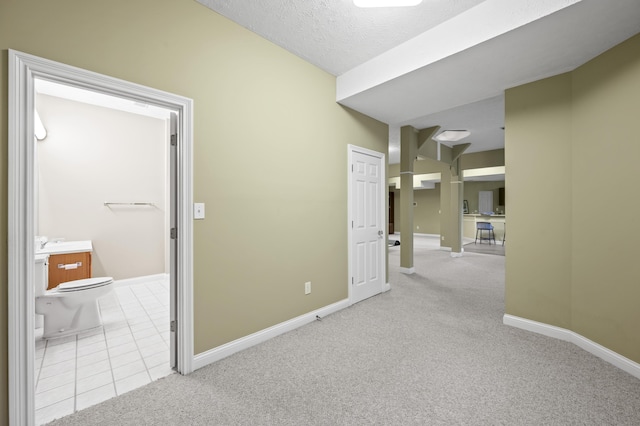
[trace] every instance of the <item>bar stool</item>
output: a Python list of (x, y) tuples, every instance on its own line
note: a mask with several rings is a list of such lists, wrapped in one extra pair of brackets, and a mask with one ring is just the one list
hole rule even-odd
[[(476, 222), (476, 237), (474, 243), (475, 244), (479, 237), (481, 245), (483, 240), (488, 240), (490, 245), (492, 240), (495, 245), (495, 240), (494, 229), (493, 225), (489, 222)], [(487, 234), (486, 236), (484, 235), (485, 231)]]

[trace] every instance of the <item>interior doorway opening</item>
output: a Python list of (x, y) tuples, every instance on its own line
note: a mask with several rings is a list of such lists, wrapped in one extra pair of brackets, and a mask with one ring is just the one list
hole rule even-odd
[[(172, 298), (170, 272), (176, 268), (175, 257), (170, 256), (170, 231), (172, 195), (170, 181), (170, 130), (171, 110), (40, 79), (35, 79), (35, 114), (40, 120), (44, 138), (36, 135), (34, 167), (34, 232), (36, 236), (36, 258), (46, 265), (42, 274), (38, 272), (40, 262), (36, 262), (36, 312), (34, 373), (36, 426), (70, 414), (171, 374), (176, 365), (175, 339), (171, 339), (170, 324)], [(39, 308), (58, 293), (55, 289), (62, 283), (87, 279), (113, 281), (99, 289), (90, 304), (97, 307), (95, 318), (78, 322), (78, 329), (59, 331), (51, 326), (68, 325), (60, 321), (66, 316), (59, 309), (47, 310), (50, 317), (40, 316)], [(78, 290), (78, 294), (85, 294), (88, 290)]]
[(192, 230), (191, 217), (192, 195), (192, 121), (193, 107), (190, 99), (11, 50), (9, 54), (9, 223), (9, 296), (8, 301), (9, 327), (9, 417), (12, 424), (35, 425), (34, 365), (35, 351), (35, 312), (34, 301), (36, 238), (35, 120), (35, 80), (42, 80), (117, 98), (130, 102), (136, 102), (171, 111), (175, 121), (171, 127), (176, 133), (171, 136), (172, 156), (175, 161), (173, 168), (175, 180), (170, 198), (174, 213), (170, 217), (171, 235), (175, 235), (170, 253), (175, 259), (169, 272), (171, 284), (170, 313), (171, 346), (174, 352), (175, 369), (185, 375), (192, 371), (193, 352), (192, 283)]

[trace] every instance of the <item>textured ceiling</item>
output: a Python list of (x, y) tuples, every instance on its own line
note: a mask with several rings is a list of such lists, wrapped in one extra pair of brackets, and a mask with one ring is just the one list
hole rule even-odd
[(355, 6), (351, 0), (235, 0), (196, 0), (200, 3), (321, 68), (337, 76), (374, 57), (422, 33), (478, 4), (484, 0), (424, 0), (421, 5), (407, 8), (378, 8), (364, 9)]
[(398, 128), (407, 124), (419, 129), (436, 125), (446, 128), (471, 130), (471, 136), (461, 142), (471, 142), (468, 153), (504, 147), (504, 90), (516, 86), (572, 70), (615, 45), (640, 32), (640, 0), (425, 0), (417, 7), (362, 9), (354, 6), (351, 0), (245, 0), (241, 1), (195, 0), (209, 8), (325, 70), (337, 76), (336, 101), (390, 125), (389, 160), (391, 164), (399, 162)]

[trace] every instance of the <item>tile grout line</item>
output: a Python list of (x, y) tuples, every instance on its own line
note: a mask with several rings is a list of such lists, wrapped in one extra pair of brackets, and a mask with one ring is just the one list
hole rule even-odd
[[(133, 290), (132, 293), (138, 302), (153, 325), (154, 328), (158, 335), (160, 335), (161, 339), (164, 344), (164, 339), (162, 339), (162, 331), (158, 330), (157, 326), (150, 316), (144, 305), (141, 301), (137, 294)], [(145, 358), (139, 348), (137, 340), (134, 335), (134, 340), (142, 358), (148, 376), (150, 380), (153, 380), (151, 374), (149, 370), (150, 369)], [(154, 293), (150, 291), (148, 287), (147, 288), (148, 283), (144, 283), (144, 287), (146, 291), (150, 293), (156, 300), (157, 298)], [(170, 351), (170, 348), (167, 348), (167, 352)]]
[[(149, 379), (151, 380), (151, 375), (144, 356), (140, 350), (140, 348), (138, 344), (138, 339), (136, 339), (135, 334), (134, 336), (133, 330), (131, 330), (134, 342), (145, 367), (145, 370), (147, 374)], [(147, 311), (144, 306), (144, 305), (140, 300), (134, 291), (132, 291), (133, 296), (134, 296), (144, 311), (147, 316), (148, 319), (151, 320)], [(155, 329), (155, 323), (151, 321), (154, 327)], [(144, 284), (145, 288), (146, 290), (146, 284)], [(157, 328), (156, 331), (157, 333)]]
[(46, 349), (47, 343), (45, 340), (45, 344), (43, 350), (43, 356), (41, 360), (40, 361), (40, 365), (38, 371), (37, 377), (34, 378), (34, 395), (37, 388), (37, 386), (39, 382), (40, 376), (42, 371), (42, 367), (44, 362), (44, 354), (46, 353)]
[[(99, 302), (98, 304), (101, 316), (102, 329), (105, 345), (107, 356), (107, 360), (109, 364), (109, 371), (111, 372), (112, 384), (114, 389), (114, 393), (117, 397), (117, 392), (115, 386), (115, 379), (113, 373), (113, 368), (111, 362), (111, 357), (109, 352), (109, 348), (107, 338), (107, 332), (105, 326), (104, 328), (104, 323), (102, 320), (102, 311), (103, 309)], [(118, 304), (120, 307), (120, 303), (116, 293), (114, 292), (115, 295), (118, 300)]]
[[(37, 412), (39, 410), (45, 409), (54, 405), (59, 404), (70, 398), (67, 398), (62, 400), (50, 403), (49, 405), (44, 406), (37, 409), (36, 410), (34, 406), (34, 412)], [(48, 344), (52, 341), (45, 338), (45, 349), (43, 354), (42, 363), (44, 367), (45, 354), (47, 353), (47, 349), (51, 346)], [(62, 384), (62, 385), (54, 387), (42, 392), (48, 392), (66, 385)], [(37, 382), (36, 382), (34, 390), (35, 396), (37, 400)], [(51, 367), (66, 361), (62, 361), (55, 363), (46, 367)], [(74, 391), (74, 409), (75, 407), (75, 389)], [(37, 376), (40, 377), (41, 373), (42, 368)], [(67, 342), (60, 344), (61, 346), (69, 342)], [(76, 345), (76, 354), (77, 352), (77, 343)], [(50, 345), (53, 346), (59, 346), (57, 345)], [(75, 368), (75, 362), (73, 367)], [(75, 369), (74, 371), (75, 374)], [(75, 376), (74, 379), (75, 381)], [(38, 381), (39, 383), (39, 378)]]
[[(109, 370), (111, 374), (113, 389), (116, 396), (118, 395), (117, 390), (116, 383), (116, 379), (113, 371), (114, 369), (112, 362), (112, 357), (111, 353), (109, 349), (111, 348), (109, 344), (108, 334), (105, 328), (105, 344), (107, 355), (107, 359), (109, 363)], [(124, 319), (126, 320), (126, 317), (122, 309), (122, 305), (119, 298), (118, 293), (114, 291), (114, 294), (117, 302), (117, 306)], [(127, 321), (127, 328), (129, 328), (129, 325)]]
[[(137, 351), (142, 361), (148, 376), (150, 380), (151, 377), (149, 372), (145, 360), (144, 362), (144, 357), (141, 351), (136, 338), (129, 322), (129, 320), (123, 310), (123, 314), (125, 315), (125, 319), (130, 332)], [(135, 292), (131, 291), (131, 293), (136, 299), (141, 306), (144, 306), (140, 302), (135, 293)], [(119, 395), (116, 386), (116, 395)], [(118, 296), (118, 301), (120, 304), (120, 299)], [(114, 387), (115, 385), (115, 375), (114, 377)], [(123, 380), (125, 379), (127, 378), (123, 378)], [(146, 315), (146, 309), (145, 312)], [(148, 313), (147, 316), (148, 318)], [(127, 376), (130, 377), (132, 376)]]
[(73, 405), (73, 412), (74, 414), (77, 410), (77, 393), (78, 371), (78, 356), (79, 342), (78, 335), (76, 335), (75, 355), (74, 370), (74, 382)]
[[(105, 335), (105, 341), (107, 348), (107, 352), (109, 360), (113, 383), (115, 396), (119, 396), (118, 390), (116, 384), (116, 379), (114, 374), (114, 370), (113, 366), (111, 362), (111, 355), (109, 349), (110, 347)], [(116, 300), (117, 298), (119, 308), (127, 324), (127, 327), (132, 336), (135, 344), (135, 338), (133, 335), (133, 331), (130, 326), (129, 321), (126, 314), (122, 308), (122, 304), (119, 296), (116, 292)], [(137, 344), (136, 343), (136, 348), (141, 357), (142, 356), (139, 351)]]

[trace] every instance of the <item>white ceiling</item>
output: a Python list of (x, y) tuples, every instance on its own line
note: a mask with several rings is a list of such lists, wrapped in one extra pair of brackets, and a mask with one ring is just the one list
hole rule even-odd
[(382, 8), (365, 9), (354, 6), (352, 0), (235, 0), (196, 0), (200, 3), (334, 75), (338, 76), (394, 47), (483, 2), (483, 0), (427, 0), (421, 6), (409, 8)]
[[(205, 6), (336, 76), (338, 102), (390, 125), (392, 130), (404, 125), (411, 125), (419, 129), (439, 125), (444, 130), (453, 128), (471, 130), (471, 136), (463, 141), (472, 143), (467, 153), (504, 147), (504, 89), (572, 70), (640, 31), (640, 0), (423, 0), (422, 5), (406, 8), (385, 8), (363, 9), (354, 6), (351, 0), (302, 1), (298, 0), (196, 0)], [(399, 162), (398, 138), (390, 137), (390, 164)]]

